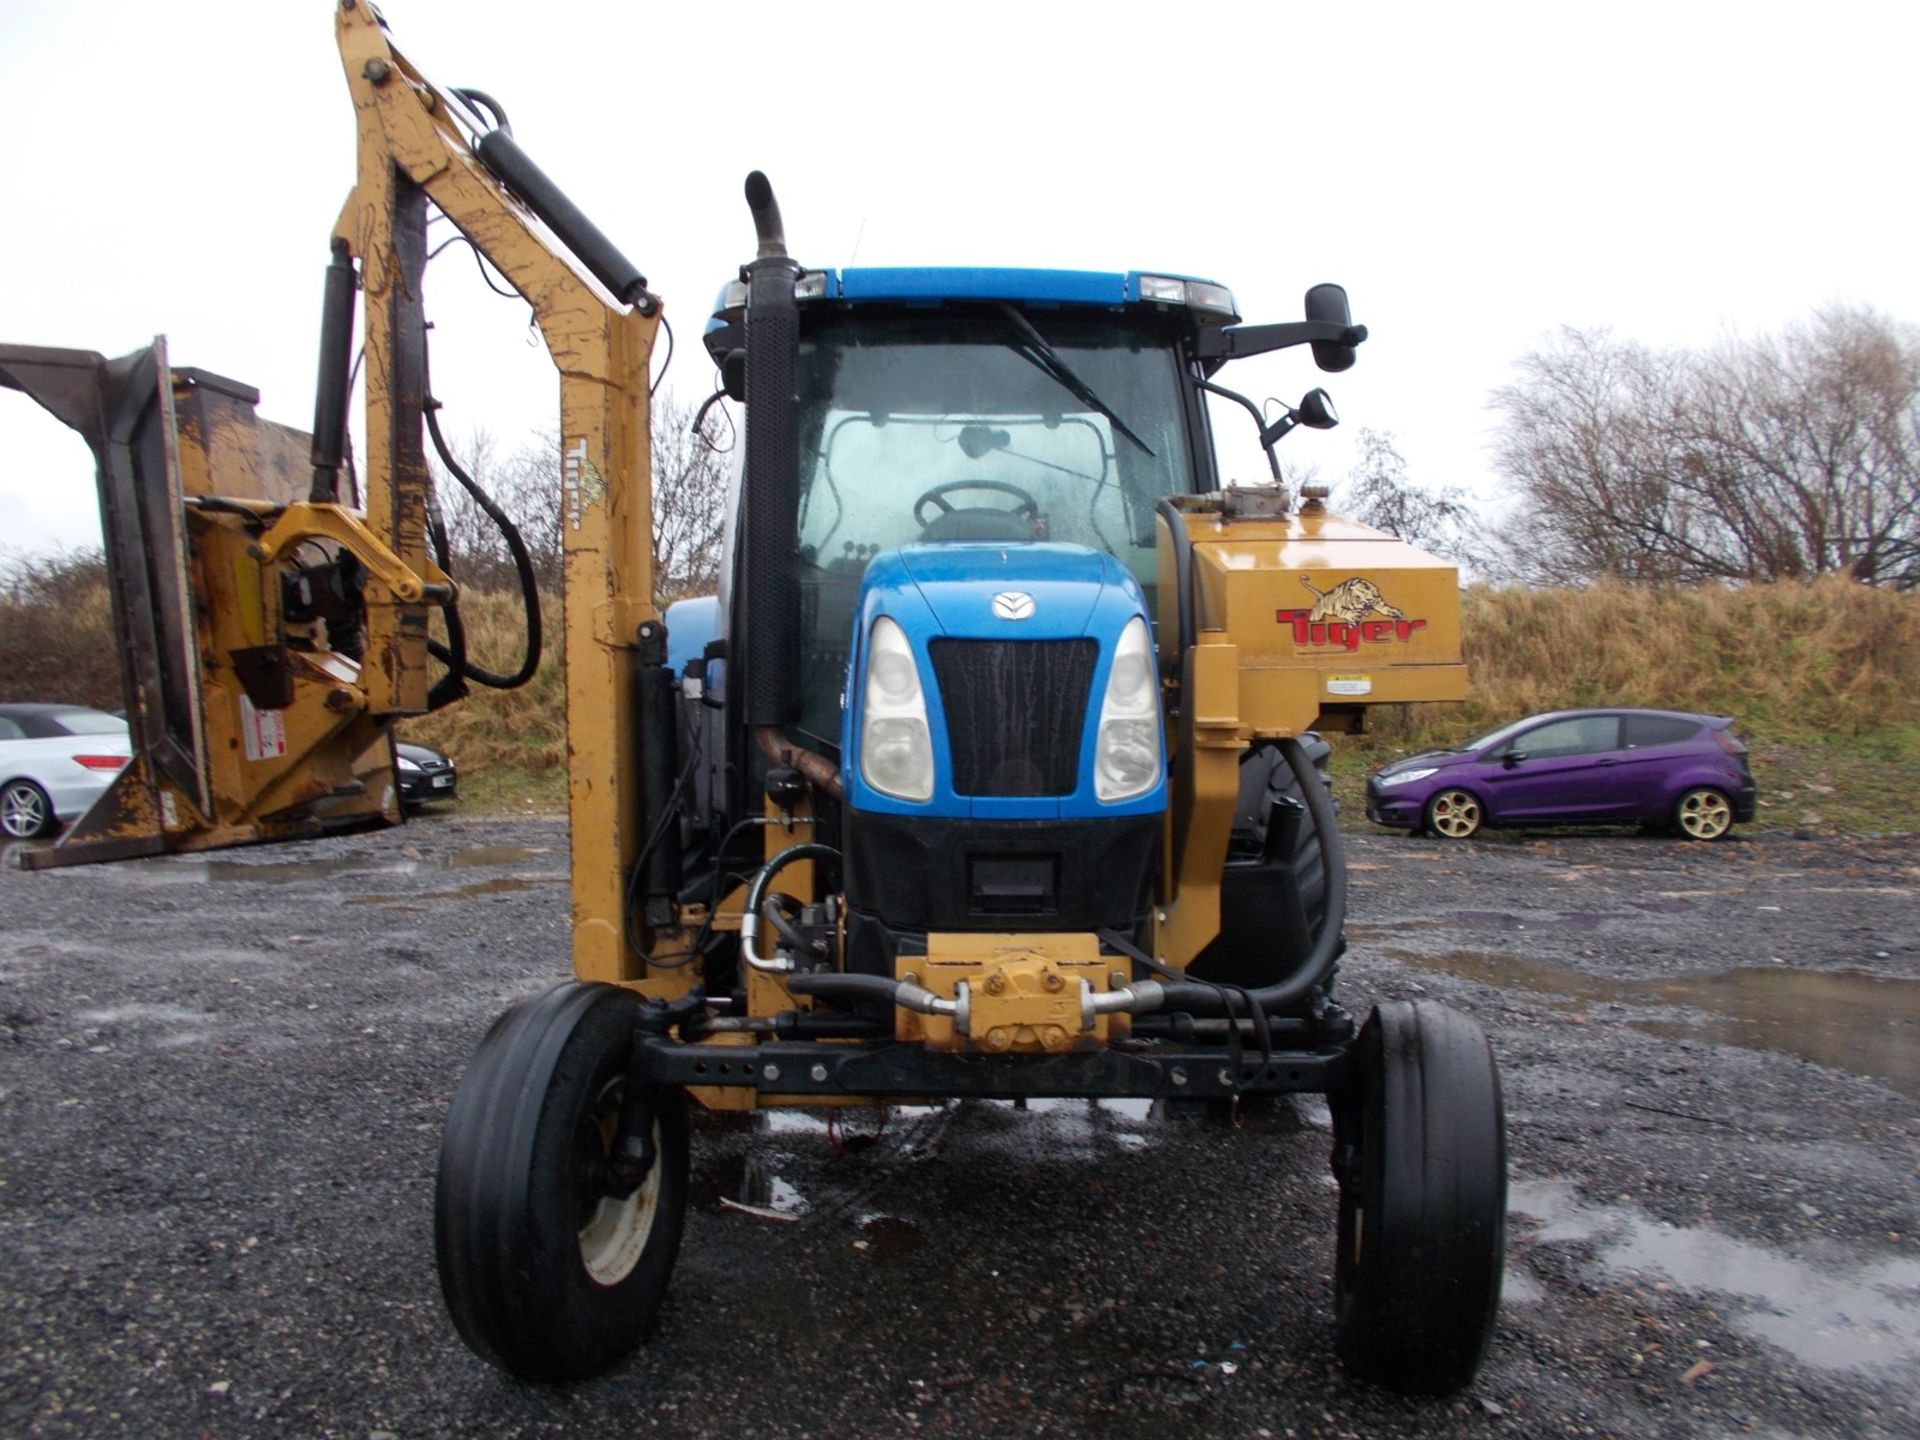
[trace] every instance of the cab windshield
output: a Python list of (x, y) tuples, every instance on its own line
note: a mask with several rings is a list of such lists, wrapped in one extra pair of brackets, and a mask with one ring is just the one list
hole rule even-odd
[(799, 354), (800, 573), (810, 691), (833, 686), (830, 705), (809, 693), (802, 727), (824, 739), (838, 734), (837, 696), (861, 575), (875, 552), (915, 542), (1048, 540), (1083, 545), (1116, 556), (1151, 593), (1155, 578), (1154, 505), (1162, 497), (1194, 489), (1177, 352), (1170, 337), (1111, 316), (1090, 318), (1043, 311), (1016, 317), (985, 306), (976, 312), (906, 311), (836, 316), (804, 337)]

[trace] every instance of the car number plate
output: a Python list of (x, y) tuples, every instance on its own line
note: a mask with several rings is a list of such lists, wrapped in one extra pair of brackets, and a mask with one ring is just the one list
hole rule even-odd
[(435, 788), (444, 788), (451, 787), (455, 781), (453, 775), (441, 775), (433, 778), (432, 783)]

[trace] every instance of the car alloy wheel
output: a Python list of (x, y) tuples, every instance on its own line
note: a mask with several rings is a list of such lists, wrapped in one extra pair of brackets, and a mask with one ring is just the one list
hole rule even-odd
[(19, 779), (8, 784), (0, 795), (0, 827), (7, 836), (17, 839), (28, 839), (40, 836), (51, 828), (53, 817), (51, 802), (43, 790), (31, 780)]
[(1702, 787), (1685, 792), (1676, 804), (1674, 813), (1675, 823), (1681, 835), (1689, 839), (1708, 841), (1720, 839), (1731, 829), (1733, 820), (1731, 807), (1726, 797), (1718, 790)]
[(1444, 838), (1463, 840), (1475, 834), (1481, 826), (1483, 817), (1480, 801), (1470, 793), (1459, 789), (1447, 789), (1436, 794), (1428, 803), (1426, 814), (1427, 829)]

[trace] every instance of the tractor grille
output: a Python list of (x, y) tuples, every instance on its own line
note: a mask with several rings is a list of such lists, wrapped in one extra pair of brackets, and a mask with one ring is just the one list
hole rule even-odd
[(1098, 647), (1092, 639), (1005, 642), (935, 639), (928, 648), (944, 705), (956, 794), (987, 797), (1065, 796), (1077, 789), (1082, 731)]

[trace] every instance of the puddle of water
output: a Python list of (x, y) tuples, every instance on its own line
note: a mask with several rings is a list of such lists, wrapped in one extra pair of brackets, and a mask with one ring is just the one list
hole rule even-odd
[(1695, 1039), (1794, 1056), (1880, 1080), (1909, 1095), (1920, 1096), (1920, 981), (1877, 976), (1855, 971), (1810, 972), (1772, 966), (1679, 975), (1665, 980), (1614, 981), (1537, 959), (1462, 951), (1430, 956), (1395, 950), (1384, 952), (1402, 962), (1507, 989), (1524, 990), (1577, 1002), (1685, 1006), (1709, 1012), (1715, 1018), (1704, 1027), (1671, 1021), (1636, 1021), (1635, 1028), (1662, 1037)]
[(811, 1205), (793, 1184), (773, 1173), (766, 1160), (756, 1154), (747, 1157), (736, 1198), (744, 1205), (782, 1216), (798, 1218), (810, 1212)]
[(366, 875), (408, 875), (425, 868), (420, 860), (380, 860), (359, 858), (325, 861), (279, 862), (257, 864), (233, 861), (159, 861), (127, 871), (135, 884), (195, 884), (237, 881), (270, 884), (287, 884), (351, 874)]
[(251, 863), (227, 860), (189, 861), (169, 860), (128, 871), (137, 883), (207, 883), (233, 881), (264, 883), (294, 883), (351, 874), (368, 875), (410, 875), (423, 872), (464, 870), (526, 863), (549, 852), (546, 847), (481, 846), (464, 848), (433, 859), (363, 857), (333, 860)]
[(1831, 1370), (1909, 1369), (1920, 1361), (1920, 1261), (1895, 1260), (1847, 1274), (1791, 1258), (1711, 1230), (1663, 1224), (1632, 1207), (1580, 1204), (1568, 1182), (1524, 1181), (1510, 1187), (1510, 1210), (1541, 1223), (1534, 1244), (1596, 1242), (1600, 1267), (1613, 1275), (1655, 1274), (1685, 1289), (1734, 1296), (1748, 1306), (1732, 1318), (1735, 1327), (1816, 1367)]
[(1660, 993), (1715, 1013), (1715, 1022), (1702, 1028), (1657, 1021), (1637, 1022), (1636, 1029), (1668, 1037), (1709, 1038), (1715, 1042), (1796, 1055), (1822, 1065), (1876, 1077), (1909, 1095), (1920, 1097), (1920, 982), (1847, 971), (1814, 973), (1781, 968), (1749, 969), (1692, 977), (1660, 986)]
[(911, 1221), (889, 1215), (871, 1215), (863, 1218), (859, 1223), (859, 1229), (863, 1238), (867, 1240), (874, 1258), (884, 1261), (898, 1260), (921, 1249), (925, 1243), (925, 1237), (920, 1228)]
[(796, 1220), (811, 1212), (812, 1205), (795, 1185), (773, 1173), (768, 1157), (751, 1154), (717, 1156), (712, 1162), (696, 1168), (690, 1178), (689, 1199), (697, 1207), (743, 1210), (766, 1218)]
[(543, 886), (565, 885), (569, 877), (556, 875), (537, 877), (503, 877), (491, 880), (473, 882), (456, 888), (415, 892), (408, 895), (374, 894), (349, 897), (343, 902), (350, 905), (375, 905), (392, 906), (404, 901), (463, 899), (523, 891)]
[(441, 868), (452, 870), (522, 864), (550, 852), (549, 847), (481, 846), (459, 850), (445, 857), (441, 862)]

